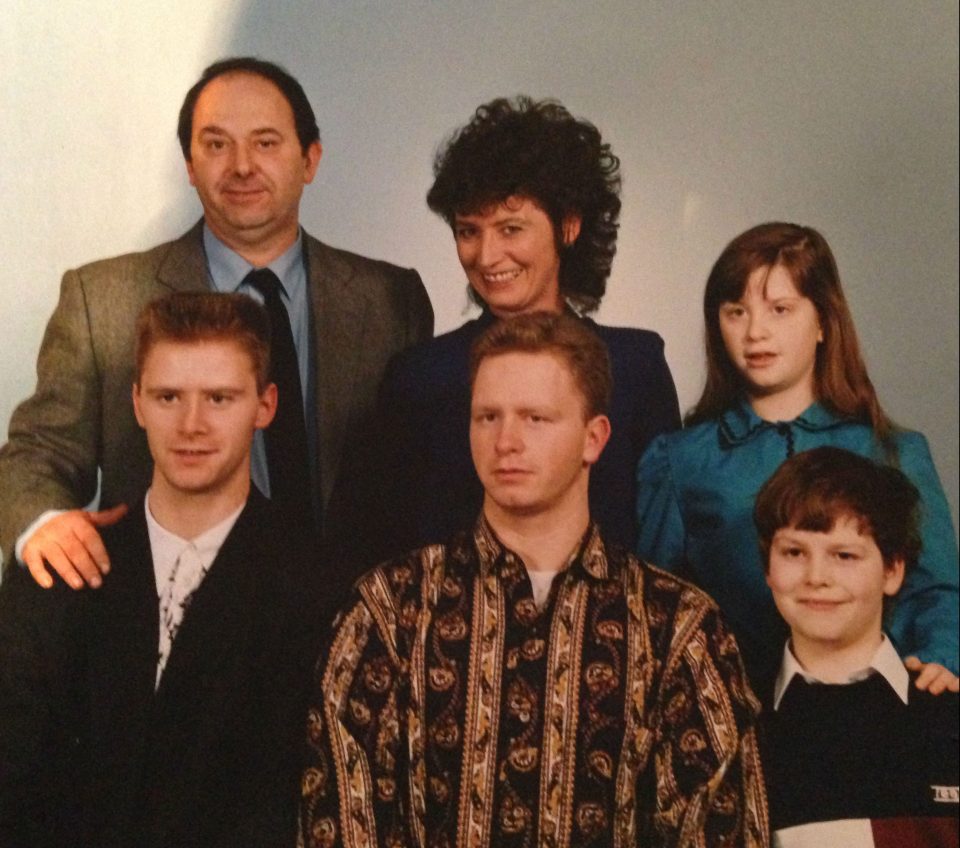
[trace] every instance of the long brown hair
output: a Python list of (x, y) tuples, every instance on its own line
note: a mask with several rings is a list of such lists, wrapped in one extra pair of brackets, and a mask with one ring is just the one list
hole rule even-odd
[(870, 425), (887, 450), (893, 425), (882, 409), (864, 363), (850, 311), (843, 292), (835, 259), (825, 239), (816, 229), (789, 223), (773, 222), (758, 225), (739, 235), (726, 246), (710, 272), (704, 294), (704, 311), (707, 377), (702, 396), (685, 418), (687, 426), (712, 419), (739, 403), (745, 388), (743, 379), (729, 357), (720, 332), (719, 313), (722, 303), (739, 301), (743, 294), (750, 274), (759, 268), (783, 267), (790, 274), (799, 293), (812, 301), (816, 308), (824, 340), (817, 348), (814, 391), (818, 401), (836, 414)]

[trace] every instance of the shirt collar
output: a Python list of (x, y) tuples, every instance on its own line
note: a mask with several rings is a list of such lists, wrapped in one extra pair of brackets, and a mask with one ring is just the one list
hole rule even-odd
[[(214, 289), (223, 294), (237, 291), (245, 278), (255, 266), (250, 263), (216, 237), (204, 222), (203, 231), (203, 243), (209, 271)], [(277, 275), (288, 297), (293, 297), (292, 286), (296, 286), (299, 281), (298, 275), (291, 273), (296, 264), (303, 261), (302, 230), (298, 230), (297, 240), (282, 254), (267, 265)]]
[[(505, 577), (517, 569), (523, 567), (522, 559), (501, 542), (482, 512), (474, 530), (474, 539), (479, 558), (481, 575), (495, 568), (501, 577)], [(603, 580), (608, 578), (608, 561), (603, 543), (597, 525), (591, 521), (581, 541), (572, 552), (562, 571), (584, 572), (595, 579)]]
[(762, 430), (784, 424), (794, 425), (813, 432), (828, 429), (844, 421), (820, 404), (815, 402), (794, 419), (786, 422), (769, 422), (759, 417), (747, 400), (743, 399), (740, 403), (721, 414), (719, 418), (720, 433), (727, 443), (733, 445), (748, 441)]
[[(884, 633), (881, 643), (867, 667), (851, 674), (847, 683), (859, 682), (874, 674), (882, 676), (905, 705), (908, 701), (910, 680), (909, 674), (900, 657), (889, 639)], [(806, 671), (794, 656), (788, 641), (784, 648), (783, 661), (775, 684), (773, 704), (774, 710), (778, 708), (782, 698), (793, 678), (799, 675), (809, 683), (824, 683)]]
[(150, 494), (148, 490), (144, 502), (148, 531), (152, 547), (156, 545), (169, 549), (176, 549), (177, 555), (186, 547), (191, 545), (195, 548), (202, 559), (214, 559), (247, 502), (242, 503), (235, 511), (210, 528), (204, 531), (192, 540), (184, 539), (161, 525), (152, 514), (149, 506)]

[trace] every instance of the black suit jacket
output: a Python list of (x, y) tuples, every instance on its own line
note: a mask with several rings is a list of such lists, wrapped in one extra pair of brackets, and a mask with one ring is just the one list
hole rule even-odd
[(74, 592), (61, 584), (46, 592), (35, 585), (24, 569), (11, 570), (0, 590), (0, 843), (5, 846), (219, 846), (280, 846), (292, 843), (305, 695), (319, 628), (314, 580), (316, 572), (289, 531), (281, 532), (269, 504), (254, 491), (193, 599), (178, 633), (158, 689), (154, 689), (158, 647), (158, 600), (142, 503), (104, 536), (113, 567), (101, 590)]

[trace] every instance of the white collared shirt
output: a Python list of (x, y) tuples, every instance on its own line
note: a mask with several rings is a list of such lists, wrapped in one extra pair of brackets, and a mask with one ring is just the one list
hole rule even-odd
[[(144, 504), (160, 613), (158, 662), (156, 680), (157, 687), (170, 654), (174, 639), (192, 595), (198, 589), (246, 503), (227, 517), (192, 540), (183, 539), (160, 525), (151, 512), (149, 504), (150, 494), (148, 490)], [(183, 600), (170, 609), (171, 593)], [(185, 563), (188, 559), (194, 567), (178, 567), (182, 557)]]
[[(868, 666), (850, 675), (846, 683), (855, 683), (861, 681), (874, 674), (878, 674), (883, 677), (904, 704), (908, 703), (910, 681), (908, 672), (896, 650), (887, 636), (883, 633), (881, 642)], [(799, 675), (810, 683), (826, 683), (806, 671), (793, 654), (788, 640), (784, 648), (783, 661), (775, 684), (773, 705), (774, 710), (778, 709), (781, 699), (794, 676)]]

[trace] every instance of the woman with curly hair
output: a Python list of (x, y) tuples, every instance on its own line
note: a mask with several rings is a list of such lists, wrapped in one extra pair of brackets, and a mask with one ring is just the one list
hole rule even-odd
[(684, 430), (656, 439), (639, 465), (639, 556), (670, 570), (686, 574), (718, 601), (736, 635), (755, 689), (766, 690), (781, 661), (785, 630), (765, 581), (752, 514), (757, 491), (785, 459), (824, 444), (899, 466), (919, 491), (923, 501), (922, 552), (898, 597), (887, 629), (901, 655), (919, 657), (909, 664), (927, 663), (918, 684), (955, 688), (958, 659), (958, 554), (948, 505), (923, 435), (894, 426), (882, 409), (863, 360), (833, 254), (822, 234), (809, 227), (777, 222), (758, 225), (736, 237), (722, 252), (709, 275), (704, 295), (707, 377), (702, 397), (686, 417)]
[(377, 459), (386, 478), (374, 497), (376, 505), (367, 526), (373, 536), (371, 557), (390, 555), (443, 539), (477, 520), (483, 495), (471, 459), (468, 435), (470, 413), (469, 350), (474, 340), (495, 320), (533, 311), (574, 312), (608, 345), (615, 383), (610, 414), (613, 436), (590, 476), (590, 511), (612, 541), (633, 547), (636, 531), (633, 507), (636, 495), (633, 469), (647, 443), (657, 434), (680, 425), (676, 391), (663, 354), (663, 339), (649, 331), (601, 326), (584, 316), (600, 305), (615, 252), (620, 204), (619, 161), (592, 124), (575, 118), (557, 101), (519, 98), (494, 100), (476, 109), (471, 121), (452, 135), (438, 152), (434, 165), (435, 181), (427, 196), (428, 205), (451, 225), (458, 255), (481, 315), (457, 329), (400, 354), (387, 373), (381, 399), (382, 444)]

